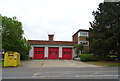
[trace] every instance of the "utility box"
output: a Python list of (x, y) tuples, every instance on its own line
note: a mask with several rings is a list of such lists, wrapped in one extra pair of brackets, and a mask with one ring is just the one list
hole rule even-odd
[(4, 56), (4, 67), (11, 66), (19, 66), (20, 64), (20, 54), (16, 52), (6, 52)]

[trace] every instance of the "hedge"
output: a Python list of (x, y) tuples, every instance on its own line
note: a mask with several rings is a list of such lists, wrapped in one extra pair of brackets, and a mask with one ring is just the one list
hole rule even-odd
[(98, 59), (96, 57), (90, 54), (81, 54), (80, 56), (80, 60), (85, 62), (88, 61), (96, 61)]
[(20, 54), (20, 60), (28, 60), (28, 55), (24, 54)]
[(118, 57), (111, 57), (109, 56), (105, 57), (101, 56), (97, 56), (98, 60), (102, 60), (109, 61), (118, 61)]

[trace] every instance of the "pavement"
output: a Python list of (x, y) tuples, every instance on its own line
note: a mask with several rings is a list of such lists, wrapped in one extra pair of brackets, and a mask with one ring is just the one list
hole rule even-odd
[(105, 67), (93, 65), (85, 63), (80, 61), (68, 60), (29, 60), (27, 61), (21, 61), (21, 65), (17, 67), (10, 67), (2, 68), (2, 78), (5, 79), (118, 79), (118, 67)]
[(30, 60), (26, 61), (22, 61), (21, 64), (22, 67), (32, 67), (30, 68), (34, 67), (36, 68), (43, 67), (101, 67), (103, 66), (91, 65), (93, 64), (88, 64), (84, 62), (71, 60)]

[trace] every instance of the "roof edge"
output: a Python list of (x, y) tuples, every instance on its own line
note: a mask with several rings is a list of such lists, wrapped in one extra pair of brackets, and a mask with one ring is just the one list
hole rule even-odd
[(80, 31), (89, 31), (89, 29), (79, 29), (77, 32), (72, 35), (72, 37)]

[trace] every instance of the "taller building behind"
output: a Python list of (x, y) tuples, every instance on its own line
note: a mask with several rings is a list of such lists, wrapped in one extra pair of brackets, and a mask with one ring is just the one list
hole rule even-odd
[(90, 35), (90, 34), (89, 30), (79, 29), (81, 30), (79, 30), (72, 36), (73, 40), (74, 43), (75, 41), (75, 44), (83, 44), (84, 46), (82, 51), (80, 51), (80, 54), (84, 53), (88, 53), (89, 51), (89, 42), (88, 38)]

